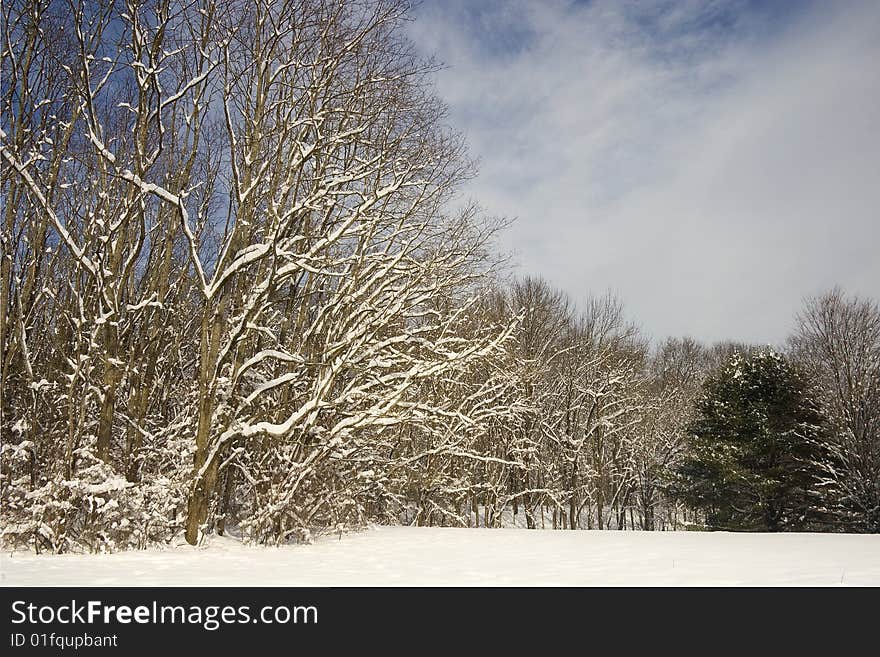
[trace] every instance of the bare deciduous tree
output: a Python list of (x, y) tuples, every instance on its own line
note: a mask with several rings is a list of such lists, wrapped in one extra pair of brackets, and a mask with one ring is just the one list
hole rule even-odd
[(798, 318), (798, 325), (790, 341), (791, 352), (807, 373), (823, 403), (825, 412), (832, 424), (832, 445), (837, 461), (826, 466), (827, 477), (825, 483), (835, 497), (832, 510), (841, 522), (872, 532), (880, 531), (880, 308), (874, 300), (845, 296), (841, 290), (835, 289), (819, 297), (808, 299)]

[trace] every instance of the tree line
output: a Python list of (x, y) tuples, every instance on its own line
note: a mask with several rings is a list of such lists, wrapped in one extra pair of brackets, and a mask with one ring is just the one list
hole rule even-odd
[[(431, 82), (437, 65), (420, 57), (402, 31), (410, 9), (398, 0), (247, 2), (236, 0), (11, 0), (2, 7), (2, 190), (0, 476), (4, 542), (48, 551), (109, 550), (234, 531), (254, 542), (279, 543), (371, 522), (493, 527), (513, 521), (530, 527), (652, 529), (750, 524), (694, 493), (703, 484), (687, 470), (710, 434), (697, 429), (713, 382), (730, 358), (752, 358), (752, 347), (671, 339), (655, 347), (626, 319), (621, 302), (607, 295), (579, 307), (545, 281), (532, 277), (510, 280), (492, 242), (504, 223), (486, 218), (475, 204), (457, 203), (457, 193), (474, 172), (461, 137), (450, 129)], [(808, 303), (782, 359), (812, 411), (809, 464), (800, 519), (773, 526), (877, 531), (880, 512), (880, 316), (876, 303), (834, 291)], [(731, 479), (755, 467), (734, 460), (717, 469)], [(754, 435), (776, 435), (771, 416)]]

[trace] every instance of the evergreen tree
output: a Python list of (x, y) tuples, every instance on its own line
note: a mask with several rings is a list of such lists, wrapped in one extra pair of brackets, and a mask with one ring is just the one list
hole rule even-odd
[(676, 469), (674, 491), (685, 502), (705, 512), (708, 526), (719, 529), (778, 531), (806, 529), (819, 519), (816, 511), (821, 505), (818, 487), (819, 464), (829, 457), (823, 440), (824, 422), (817, 403), (808, 393), (806, 383), (781, 355), (768, 349), (746, 356), (736, 352), (719, 371), (705, 381), (703, 394), (696, 403), (695, 419), (690, 426), (688, 455)]

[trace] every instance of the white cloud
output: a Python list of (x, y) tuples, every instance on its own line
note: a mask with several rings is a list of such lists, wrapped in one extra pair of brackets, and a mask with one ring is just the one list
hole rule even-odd
[(491, 213), (517, 218), (503, 245), (515, 252), (524, 272), (541, 274), (579, 299), (611, 289), (620, 294), (631, 313), (655, 337), (688, 333), (707, 340), (731, 338), (763, 342), (782, 341), (804, 296), (838, 284), (851, 291), (880, 298), (880, 66), (880, 4), (819, 3), (795, 18), (769, 15), (744, 6), (741, 11), (727, 3), (630, 4), (617, 2), (535, 3), (524, 0), (476, 8), (472, 2), (425, 4), (411, 30), (418, 45), (450, 66), (438, 75), (439, 94), (450, 104), (452, 124), (466, 133), (473, 154), (480, 158), (481, 175), (466, 190)]

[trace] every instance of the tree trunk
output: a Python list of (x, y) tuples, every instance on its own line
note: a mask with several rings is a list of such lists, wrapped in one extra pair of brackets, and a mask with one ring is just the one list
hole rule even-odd
[(221, 514), (217, 526), (217, 532), (219, 536), (223, 536), (226, 526), (226, 521), (228, 516), (231, 497), (234, 486), (234, 481), (235, 469), (227, 465), (225, 476), (225, 483), (221, 509)]
[(216, 482), (217, 472), (216, 459), (211, 459), (211, 463), (206, 464), (209, 452), (209, 442), (212, 426), (213, 402), (213, 380), (221, 330), (220, 319), (221, 313), (217, 312), (212, 317), (207, 312), (202, 327), (201, 352), (199, 378), (199, 388), (200, 392), (196, 444), (196, 450), (194, 456), (194, 480), (188, 504), (188, 513), (186, 523), (186, 539), (189, 544), (196, 545), (199, 537), (199, 528), (207, 519), (210, 499)]
[(118, 346), (117, 332), (114, 326), (108, 322), (105, 326), (105, 348), (103, 397), (99, 414), (99, 421), (97, 433), (96, 449), (98, 458), (106, 462), (109, 460), (109, 453), (112, 437), (112, 431), (119, 374), (115, 360), (117, 356)]

